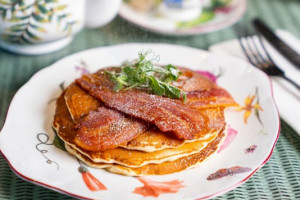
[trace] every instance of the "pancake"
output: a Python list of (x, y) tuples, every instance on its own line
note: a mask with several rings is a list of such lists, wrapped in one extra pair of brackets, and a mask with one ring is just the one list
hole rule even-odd
[(57, 133), (62, 140), (95, 162), (110, 163), (115, 163), (120, 164), (126, 166), (135, 167), (139, 167), (145, 165), (149, 163), (161, 163), (167, 161), (174, 160), (180, 157), (188, 155), (193, 153), (198, 152), (203, 148), (211, 141), (215, 138), (217, 134), (212, 134), (209, 138), (205, 140), (201, 140), (184, 144), (174, 149), (164, 149), (157, 151), (151, 152), (147, 152), (130, 150), (122, 148), (116, 148), (108, 150), (102, 151), (93, 152), (79, 146), (76, 141), (77, 135), (76, 130), (76, 126), (71, 117), (69, 113), (65, 102), (63, 97), (64, 93), (57, 101), (57, 112), (55, 116), (54, 122), (54, 126), (57, 131)]
[(196, 91), (205, 89), (209, 89), (217, 87), (217, 85), (208, 78), (192, 70), (186, 68), (180, 67), (177, 68), (181, 71), (181, 75), (179, 76), (177, 81), (171, 84), (181, 89), (186, 92)]
[(85, 91), (75, 83), (72, 83), (66, 88), (64, 96), (65, 101), (72, 118), (75, 123), (79, 123), (82, 118), (83, 117), (87, 115), (91, 111), (95, 111), (101, 106), (102, 108), (103, 104), (101, 102), (94, 98)]
[(224, 113), (224, 108), (214, 108), (210, 109), (206, 109), (200, 110), (208, 119), (202, 131), (196, 134), (195, 139), (191, 140), (181, 140), (176, 138), (170, 134), (161, 132), (154, 127), (147, 131), (139, 134), (139, 135), (124, 145), (120, 145), (124, 148), (128, 149), (144, 151), (149, 152), (155, 151), (167, 148), (176, 148), (186, 143), (193, 142), (201, 140), (206, 140), (214, 134), (218, 133), (224, 126), (225, 122)]
[(173, 161), (164, 162), (159, 164), (148, 164), (141, 167), (133, 168), (126, 167), (121, 165), (114, 164), (96, 163), (75, 149), (68, 145), (65, 146), (68, 152), (75, 156), (86, 164), (91, 167), (98, 168), (104, 168), (110, 172), (124, 175), (129, 176), (133, 176), (156, 175), (160, 175), (174, 173), (179, 172), (183, 170), (195, 167), (211, 156), (217, 151), (220, 145), (225, 137), (225, 133), (221, 132), (217, 137), (204, 148), (199, 152), (188, 156), (182, 157)]
[(172, 84), (186, 92), (187, 98), (186, 103), (179, 99), (172, 99), (151, 94), (146, 91), (133, 89), (113, 92), (114, 83), (105, 75), (105, 70), (117, 70), (121, 68), (105, 68), (93, 74), (84, 75), (69, 86), (58, 99), (53, 125), (59, 137), (64, 141), (67, 151), (90, 166), (98, 168), (103, 168), (111, 172), (130, 176), (153, 175), (159, 175), (173, 173), (197, 166), (216, 152), (225, 136), (224, 129), (225, 125), (224, 108), (237, 105), (228, 92), (204, 76), (185, 68), (179, 68), (182, 73), (178, 80)]
[(94, 152), (90, 152), (77, 147), (76, 145), (68, 144), (71, 146), (82, 154), (86, 156), (96, 163), (114, 163), (129, 167), (139, 167), (151, 163), (162, 163), (162, 162), (175, 160), (181, 157), (196, 153), (200, 151), (219, 134), (215, 134), (206, 140), (202, 140), (194, 142), (187, 143), (176, 148), (168, 149), (164, 149), (152, 152), (146, 152), (126, 149), (122, 148), (118, 148), (102, 151)]
[[(149, 129), (144, 132), (139, 133), (137, 137), (134, 138), (128, 142), (120, 145), (122, 147), (127, 149), (144, 151), (149, 152), (155, 151), (167, 148), (175, 148), (180, 146), (187, 142), (192, 142), (198, 140), (204, 140), (222, 129), (224, 125), (224, 119), (223, 108), (215, 108), (213, 109), (203, 109), (200, 111), (203, 115), (208, 116), (208, 120), (206, 126), (203, 131), (198, 133), (195, 137), (195, 140), (186, 140), (178, 139), (167, 133), (163, 133), (157, 129), (153, 126), (150, 126)], [(81, 121), (83, 117), (87, 116), (90, 111), (98, 110), (97, 106), (103, 107), (100, 102), (86, 92), (73, 82), (66, 90), (64, 97), (67, 106), (70, 114), (72, 118), (75, 123)], [(93, 144), (93, 140), (89, 137), (89, 133), (85, 131), (85, 138), (79, 133), (75, 140), (79, 146), (85, 149), (84, 143)], [(83, 103), (81, 99), (86, 100)], [(95, 129), (99, 131), (102, 129)], [(58, 107), (61, 106), (59, 103)], [(90, 133), (91, 135), (95, 133)], [(105, 135), (109, 135), (108, 133)]]

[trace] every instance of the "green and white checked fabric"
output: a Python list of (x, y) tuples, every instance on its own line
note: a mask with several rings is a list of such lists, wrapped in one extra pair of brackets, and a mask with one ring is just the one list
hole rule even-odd
[[(135, 42), (160, 43), (169, 43), (189, 46), (202, 49), (206, 49), (213, 44), (230, 39), (235, 38), (234, 29), (231, 27), (212, 33), (194, 36), (180, 37), (163, 36), (145, 31), (126, 22), (120, 18), (116, 18), (113, 22), (97, 30), (86, 30), (77, 35), (74, 41), (67, 47), (55, 53), (35, 57), (15, 55), (0, 50), (0, 128), (3, 125), (8, 107), (11, 100), (16, 92), (34, 73), (43, 68), (68, 55), (86, 49), (101, 46), (106, 46), (115, 44)], [(271, 199), (300, 199), (300, 136), (282, 120), (281, 134), (275, 147), (274, 152), (267, 164), (256, 173), (244, 184), (233, 190), (214, 199)], [(300, 39), (300, 0), (249, 0), (247, 13), (240, 23), (249, 23), (250, 19), (254, 17), (261, 17), (274, 28), (284, 29), (288, 30)], [(74, 199), (69, 197), (27, 182), (19, 178), (12, 172), (4, 158), (0, 154), (0, 199), (13, 199), (20, 200), (43, 199)]]

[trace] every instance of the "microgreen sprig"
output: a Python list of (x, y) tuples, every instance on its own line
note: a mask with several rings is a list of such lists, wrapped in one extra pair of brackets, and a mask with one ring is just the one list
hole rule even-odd
[[(175, 99), (182, 98), (186, 102), (186, 93), (179, 88), (178, 88), (170, 84), (175, 81), (176, 81), (181, 73), (176, 67), (170, 64), (165, 66), (157, 66), (152, 63), (158, 60), (160, 56), (156, 56), (151, 50), (145, 52), (141, 52), (137, 55), (140, 57), (132, 62), (128, 63), (122, 65), (120, 70), (116, 71), (105, 71), (109, 76), (110, 80), (115, 83), (114, 87), (114, 91), (118, 92), (123, 89), (126, 90), (134, 88), (135, 89), (143, 89), (160, 96), (164, 96)], [(153, 55), (153, 59), (147, 59), (147, 57), (152, 54)]]

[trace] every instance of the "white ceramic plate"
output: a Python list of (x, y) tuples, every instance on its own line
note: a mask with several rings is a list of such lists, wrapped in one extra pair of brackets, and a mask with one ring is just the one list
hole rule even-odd
[(119, 12), (120, 16), (130, 22), (138, 26), (150, 31), (168, 35), (192, 35), (211, 32), (219, 30), (227, 27), (233, 24), (239, 20), (243, 16), (246, 11), (247, 5), (247, 0), (233, 0), (223, 9), (219, 9), (214, 11), (214, 18), (197, 23), (193, 23), (191, 19), (188, 25), (183, 25), (177, 20), (171, 19), (165, 16), (160, 15), (155, 12), (139, 12), (135, 10), (130, 6), (126, 3), (123, 2)]
[[(103, 183), (108, 190), (93, 191), (86, 186), (87, 174), (83, 175), (78, 172), (79, 162), (67, 153), (57, 148), (52, 144), (55, 135), (51, 127), (55, 106), (55, 100), (61, 92), (61, 86), (66, 86), (87, 70), (93, 72), (102, 67), (122, 64), (125, 60), (136, 58), (139, 51), (151, 49), (161, 57), (159, 63), (164, 64), (169, 63), (189, 67), (196, 70), (206, 71), (218, 76), (217, 83), (228, 90), (237, 102), (244, 108), (245, 97), (255, 97), (248, 107), (251, 112), (245, 124), (243, 117), (246, 110), (238, 111), (232, 109), (226, 111), (226, 120), (229, 126), (227, 137), (221, 151), (217, 153), (199, 167), (174, 174), (159, 176), (147, 176), (145, 180), (158, 195), (155, 199), (174, 200), (201, 199), (219, 195), (236, 187), (245, 181), (267, 162), (271, 154), (279, 134), (279, 117), (273, 100), (270, 82), (266, 75), (242, 60), (227, 56), (214, 54), (204, 51), (187, 47), (163, 44), (125, 44), (115, 46), (98, 48), (84, 51), (67, 57), (44, 69), (34, 75), (16, 94), (10, 106), (5, 124), (0, 135), (0, 145), (1, 151), (15, 173), (26, 180), (53, 190), (77, 197), (92, 199), (126, 200), (141, 199), (145, 197), (139, 193), (132, 193), (139, 187), (143, 187), (143, 183), (137, 178), (113, 174), (101, 169), (88, 168), (90, 174)], [(254, 106), (258, 108), (258, 103), (264, 111), (255, 112)], [(166, 188), (165, 193), (161, 193), (160, 188)], [(146, 194), (150, 194), (145, 187)], [(91, 178), (90, 182), (96, 181)], [(207, 180), (211, 178), (215, 180)]]

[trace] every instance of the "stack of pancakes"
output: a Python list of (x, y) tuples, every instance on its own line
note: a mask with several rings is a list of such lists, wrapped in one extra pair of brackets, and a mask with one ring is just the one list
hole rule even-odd
[(104, 73), (105, 70), (112, 70), (112, 68), (106, 68), (92, 74), (85, 75), (78, 79), (65, 89), (58, 99), (53, 125), (59, 137), (64, 141), (67, 151), (91, 167), (104, 168), (111, 172), (130, 176), (153, 175), (159, 175), (173, 173), (196, 166), (216, 152), (225, 136), (224, 130), (225, 126), (224, 109), (229, 106), (236, 106), (235, 102), (227, 91), (219, 87), (208, 78), (186, 68), (179, 68), (182, 74), (174, 85), (185, 91), (187, 95), (187, 102), (183, 103), (181, 99), (176, 100), (151, 94), (138, 90), (123, 90), (117, 93), (112, 90), (113, 84)]

